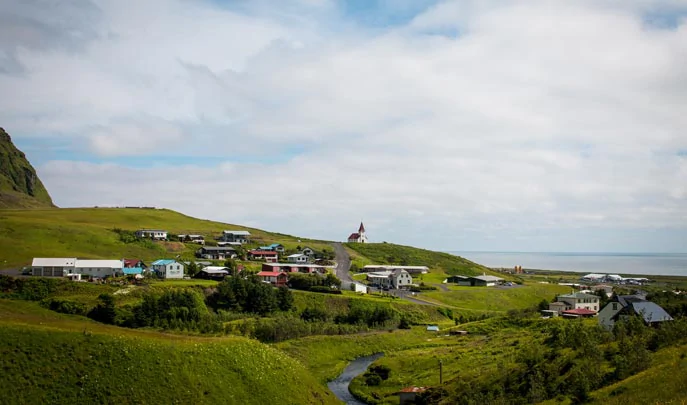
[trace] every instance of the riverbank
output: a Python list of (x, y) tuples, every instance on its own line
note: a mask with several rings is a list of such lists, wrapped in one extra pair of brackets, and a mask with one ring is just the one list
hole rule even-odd
[(349, 390), (349, 386), (352, 380), (359, 375), (365, 372), (372, 363), (383, 356), (383, 353), (377, 353), (373, 355), (360, 357), (350, 362), (348, 366), (344, 370), (336, 379), (328, 383), (327, 386), (336, 397), (347, 405), (366, 405), (365, 403), (360, 401), (353, 396)]

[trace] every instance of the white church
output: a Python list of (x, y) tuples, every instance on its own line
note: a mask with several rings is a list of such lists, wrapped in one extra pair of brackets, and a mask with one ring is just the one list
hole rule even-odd
[(348, 238), (348, 242), (351, 243), (368, 243), (368, 241), (367, 237), (365, 233), (365, 228), (362, 222), (361, 223), (358, 232), (354, 233), (351, 234)]

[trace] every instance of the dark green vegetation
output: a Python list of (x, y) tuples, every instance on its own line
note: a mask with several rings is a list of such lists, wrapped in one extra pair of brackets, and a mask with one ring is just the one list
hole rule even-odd
[(41, 308), (34, 302), (0, 300), (0, 367), (3, 371), (0, 387), (3, 396), (1, 402), (7, 404), (43, 403), (60, 404), (89, 403), (116, 404), (152, 403), (161, 404), (332, 404), (338, 401), (298, 362), (281, 352), (258, 342), (240, 337), (209, 338), (172, 335), (149, 331), (132, 330), (99, 324), (82, 317), (58, 314)]
[[(596, 320), (587, 321), (558, 319), (546, 320), (530, 319), (512, 316), (508, 318), (500, 317), (461, 326), (471, 331), (471, 335), (451, 338), (454, 342), (437, 347), (410, 348), (391, 352), (375, 362), (374, 367), (384, 367), (390, 371), (387, 379), (362, 375), (354, 380), (352, 391), (370, 403), (394, 404), (399, 400), (394, 393), (405, 386), (412, 385), (430, 387), (419, 403), (430, 404), (530, 404), (550, 400), (554, 403), (568, 403), (603, 402), (610, 396), (623, 397), (627, 403), (637, 403), (630, 395), (624, 395), (626, 388), (607, 390), (603, 387), (617, 387), (643, 383), (644, 378), (656, 381), (653, 375), (667, 367), (674, 369), (687, 367), (687, 362), (674, 359), (665, 364), (665, 352), (682, 351), (681, 357), (685, 358), (684, 346), (687, 321), (680, 320), (660, 329), (649, 328), (636, 318), (621, 324), (612, 334), (597, 327)], [(663, 383), (670, 394), (661, 394), (663, 398), (686, 398), (687, 394), (684, 390), (686, 378), (681, 378), (676, 381)], [(443, 368), (443, 384), (439, 383), (439, 361)], [(644, 393), (646, 399), (652, 398)]]
[(0, 128), (0, 208), (25, 208), (52, 207), (53, 203), (46, 189), (43, 185), (36, 172), (27, 159), (24, 153), (15, 147), (8, 133), (2, 128)]

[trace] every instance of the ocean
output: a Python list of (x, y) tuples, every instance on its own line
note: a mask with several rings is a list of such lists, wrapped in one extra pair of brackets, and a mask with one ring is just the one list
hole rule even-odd
[(450, 251), (449, 253), (463, 257), (488, 267), (511, 268), (517, 265), (523, 266), (522, 268), (612, 274), (676, 275), (681, 276), (687, 276), (687, 253), (546, 253), (524, 252), (476, 252)]

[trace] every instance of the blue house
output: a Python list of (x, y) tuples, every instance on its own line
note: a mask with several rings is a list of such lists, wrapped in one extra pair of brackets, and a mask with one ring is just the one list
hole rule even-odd
[(166, 279), (182, 279), (184, 275), (184, 270), (185, 266), (181, 263), (171, 259), (161, 259), (152, 263), (151, 266), (152, 270), (160, 277)]
[(284, 246), (280, 244), (276, 243), (269, 245), (260, 247), (259, 250), (270, 251), (275, 251), (281, 253), (283, 253), (285, 250)]

